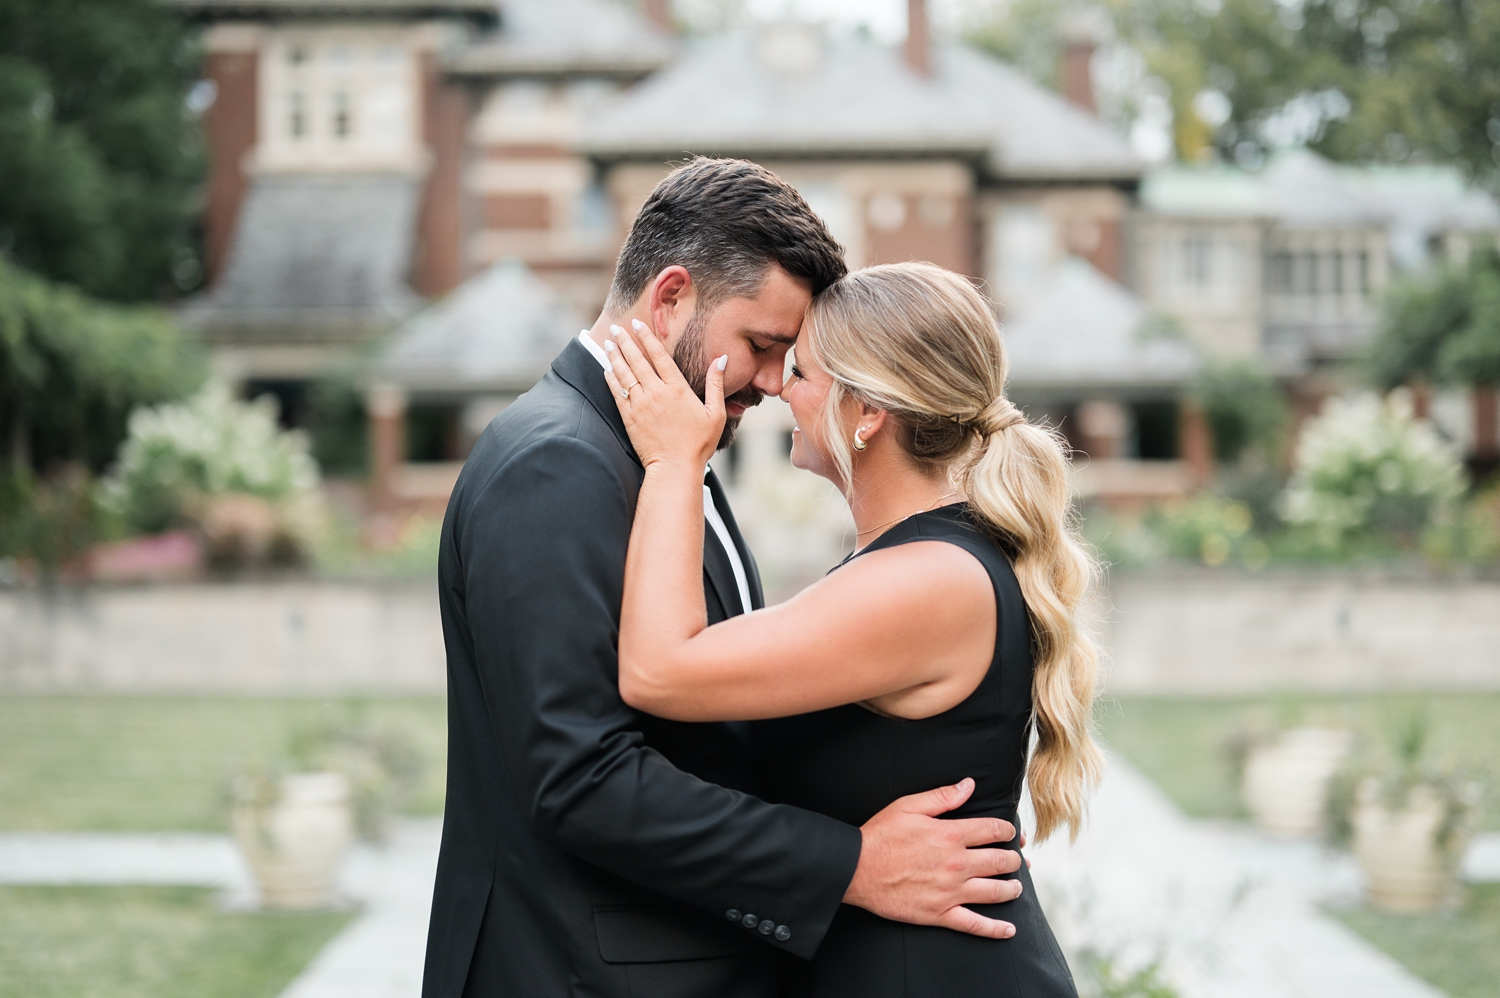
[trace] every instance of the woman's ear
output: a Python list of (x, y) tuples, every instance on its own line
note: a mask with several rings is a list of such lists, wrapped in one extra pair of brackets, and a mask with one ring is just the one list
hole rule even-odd
[(888, 412), (862, 403), (859, 418), (858, 426), (863, 428), (862, 438), (868, 442), (882, 429), (887, 419)]

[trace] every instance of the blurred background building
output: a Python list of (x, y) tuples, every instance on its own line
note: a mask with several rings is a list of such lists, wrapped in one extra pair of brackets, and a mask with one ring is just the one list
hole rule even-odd
[[(605, 0), (451, 0), (357, 4), (303, 0), (171, 0), (200, 23), (214, 97), (205, 117), (211, 163), (204, 220), (209, 288), (182, 313), (213, 347), (215, 367), (249, 394), (275, 393), (290, 426), (303, 421), (309, 385), (338, 365), (379, 354), (365, 376), (376, 508), (439, 503), (477, 432), (603, 304), (617, 248), (638, 204), (672, 164), (692, 155), (744, 156), (765, 164), (798, 186), (847, 250), (850, 266), (923, 258), (971, 276), (998, 305), (1013, 354), (1013, 394), (1028, 411), (1061, 427), (1088, 464), (1079, 477), (1084, 494), (1125, 501), (1180, 497), (1213, 478), (1213, 441), (1187, 389), (1206, 358), (1259, 358), (1306, 415), (1338, 386), (1337, 369), (1371, 341), (1389, 273), (1465, 255), (1500, 232), (1500, 208), (1451, 167), (1338, 167), (1305, 150), (1284, 153), (1256, 172), (1233, 166), (1145, 166), (1120, 135), (1098, 119), (1091, 71), (1096, 35), (1074, 29), (1061, 50), (1057, 94), (972, 44), (933, 37), (921, 0), (909, 4), (912, 29), (901, 45), (790, 19), (706, 37), (676, 38), (664, 1), (633, 9)], [(1497, 446), (1494, 395), (1483, 390), (1421, 400), (1473, 456), (1492, 456)], [(753, 415), (728, 468), (775, 460), (775, 448), (749, 439), (790, 429), (779, 405)], [(435, 327), (455, 324), (499, 366), (478, 372)], [(428, 316), (417, 312), (459, 288), (462, 298)]]

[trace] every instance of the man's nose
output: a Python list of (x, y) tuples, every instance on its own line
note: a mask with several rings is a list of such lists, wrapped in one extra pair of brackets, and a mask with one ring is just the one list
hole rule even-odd
[(758, 367), (755, 376), (752, 380), (752, 385), (763, 394), (769, 396), (780, 396), (783, 388), (783, 374), (784, 365), (781, 361), (772, 362), (768, 360), (762, 362)]

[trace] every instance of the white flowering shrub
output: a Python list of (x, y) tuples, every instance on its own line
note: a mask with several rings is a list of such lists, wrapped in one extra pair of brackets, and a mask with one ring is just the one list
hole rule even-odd
[(1459, 450), (1441, 438), (1428, 422), (1414, 418), (1409, 396), (1398, 392), (1383, 400), (1372, 394), (1329, 400), (1320, 415), (1306, 423), (1297, 444), (1294, 473), (1282, 497), (1281, 513), (1289, 523), (1311, 529), (1319, 542), (1332, 548), (1358, 537), (1387, 536), (1409, 544), (1439, 514), (1453, 507), (1466, 488)]
[(107, 484), (108, 496), (134, 527), (150, 534), (179, 523), (192, 503), (232, 493), (253, 496), (272, 503), (290, 504), (315, 490), (320, 476), (304, 433), (279, 428), (276, 402), (268, 397), (249, 402), (236, 401), (223, 383), (211, 382), (201, 392), (183, 402), (136, 410), (130, 417), (128, 434)]

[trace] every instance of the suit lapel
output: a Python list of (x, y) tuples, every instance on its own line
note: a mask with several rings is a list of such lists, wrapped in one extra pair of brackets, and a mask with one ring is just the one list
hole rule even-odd
[[(764, 598), (757, 565), (738, 527), (725, 493), (716, 473), (710, 470), (706, 476), (705, 483), (709, 488), (715, 506), (724, 522), (744, 568), (752, 602), (751, 610), (764, 608)], [(730, 568), (730, 580), (733, 585), (732, 568)], [(735, 602), (739, 603), (737, 595)]]
[(582, 395), (609, 426), (618, 441), (633, 461), (640, 463), (598, 361), (575, 337), (554, 360), (551, 366), (552, 371)]
[[(583, 396), (607, 424), (632, 461), (640, 463), (598, 362), (575, 337), (552, 362), (552, 371)], [(705, 523), (704, 556), (704, 574), (706, 583), (728, 615), (744, 612), (730, 561), (712, 527)], [(717, 476), (711, 470), (705, 479), (716, 507), (724, 521), (746, 572), (754, 610), (763, 606), (760, 581), (754, 561), (745, 545)]]
[(712, 526), (704, 522), (704, 574), (706, 582), (716, 595), (727, 616), (733, 616), (746, 611), (742, 608), (737, 584), (729, 558)]

